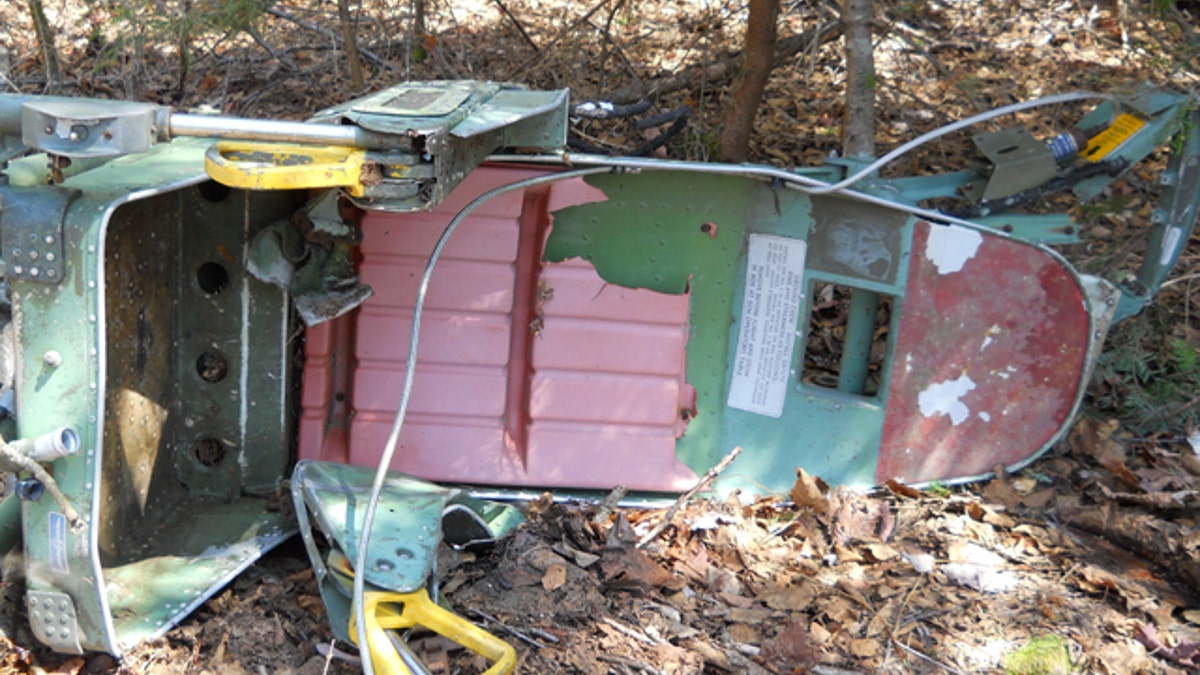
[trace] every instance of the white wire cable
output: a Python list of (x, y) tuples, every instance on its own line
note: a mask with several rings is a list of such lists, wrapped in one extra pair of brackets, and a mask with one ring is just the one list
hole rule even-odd
[(446, 227), (431, 252), (417, 292), (414, 308), (403, 390), (392, 428), (376, 471), (365, 513), (354, 565), (354, 580), (352, 602), (356, 625), (356, 636), (365, 675), (375, 675), (367, 641), (364, 597), (365, 591), (366, 561), (371, 531), (382, 487), (397, 446), (410, 400), (416, 365), (421, 318), (429, 284), (436, 264), (450, 237), (467, 216), (480, 205), (501, 194), (538, 185), (594, 174), (611, 172), (613, 167), (597, 167), (538, 176), (495, 188), (480, 195), (459, 211)]
[(1035, 108), (1069, 102), (1099, 99), (1116, 102), (1115, 96), (1092, 92), (1070, 92), (1012, 104), (972, 116), (949, 124), (912, 139), (884, 155), (867, 167), (837, 183), (805, 191), (811, 194), (826, 194), (843, 190), (869, 176), (894, 160), (912, 150), (933, 140), (968, 127), (1000, 117)]

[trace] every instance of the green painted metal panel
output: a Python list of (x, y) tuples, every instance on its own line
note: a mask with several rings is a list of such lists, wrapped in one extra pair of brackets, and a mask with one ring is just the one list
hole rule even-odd
[(730, 448), (722, 448), (721, 428), (725, 409), (725, 365), (738, 269), (737, 263), (751, 217), (750, 205), (761, 197), (771, 198), (769, 187), (753, 180), (675, 172), (666, 172), (634, 176), (616, 175), (589, 178), (589, 183), (605, 192), (607, 201), (556, 211), (544, 258), (552, 262), (579, 256), (591, 262), (604, 280), (618, 285), (678, 294), (690, 290), (692, 310), (687, 355), (688, 380), (697, 390), (696, 412), (677, 446), (678, 456), (694, 471), (702, 472), (717, 462)]
[[(120, 653), (123, 648), (166, 629), (253, 560), (290, 533), (282, 515), (266, 509), (266, 495), (275, 488), (289, 463), (292, 392), (288, 340), (293, 332), (283, 291), (244, 277), (240, 261), (247, 235), (274, 219), (285, 218), (302, 203), (300, 194), (212, 191), (200, 167), (203, 143), (183, 142), (126, 157), (68, 178), (65, 185), (82, 191), (64, 221), (65, 271), (61, 284), (14, 281), (13, 296), (22, 359), (17, 388), (20, 437), (30, 437), (67, 425), (79, 432), (81, 451), (53, 463), (53, 476), (86, 523), (79, 533), (65, 527), (59, 509), (49, 497), (25, 505), (24, 520), (28, 590), (73, 603), (78, 648)], [(207, 466), (195, 440), (215, 439), (224, 455)], [(221, 352), (221, 378), (206, 379), (214, 365), (201, 357), (207, 352)], [(177, 572), (188, 582), (176, 586), (170, 580)], [(214, 278), (209, 262), (225, 269)], [(40, 358), (53, 350), (60, 359)]]
[[(911, 224), (906, 214), (841, 198), (808, 196), (751, 179), (677, 172), (660, 172), (629, 176), (600, 176), (588, 181), (606, 194), (608, 200), (556, 211), (544, 258), (552, 263), (577, 256), (592, 263), (602, 278), (613, 284), (668, 293), (690, 293), (691, 307), (687, 353), (687, 380), (697, 391), (696, 409), (677, 445), (677, 454), (693, 471), (704, 472), (736, 445), (745, 452), (718, 480), (722, 493), (737, 488), (785, 493), (793, 481), (796, 465), (840, 483), (871, 485), (886, 401), (886, 371), (876, 396), (856, 396), (799, 382), (813, 284), (824, 282), (891, 295), (898, 304), (902, 295)], [(768, 235), (807, 245), (802, 297), (795, 329), (788, 388), (779, 417), (736, 409), (726, 404), (735, 365), (748, 270), (747, 255), (751, 235)]]

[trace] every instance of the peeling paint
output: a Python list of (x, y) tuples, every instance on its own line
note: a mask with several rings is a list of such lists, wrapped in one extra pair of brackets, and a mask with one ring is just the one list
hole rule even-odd
[(994, 342), (994, 337), (999, 335), (1002, 329), (997, 325), (993, 324), (985, 333), (985, 336), (981, 344), (979, 352), (982, 352)]
[(986, 412), (978, 412), (978, 417), (985, 422), (990, 422), (991, 418), (990, 414)]
[(953, 425), (957, 426), (966, 420), (970, 413), (969, 409), (962, 403), (961, 398), (970, 391), (975, 389), (976, 385), (969, 376), (963, 375), (954, 380), (949, 380), (934, 384), (919, 394), (918, 401), (921, 413), (928, 418), (937, 414), (945, 414), (949, 416)]
[(953, 225), (931, 227), (925, 250), (925, 256), (937, 269), (941, 276), (961, 271), (966, 262), (975, 256), (982, 242), (982, 235), (977, 231)]

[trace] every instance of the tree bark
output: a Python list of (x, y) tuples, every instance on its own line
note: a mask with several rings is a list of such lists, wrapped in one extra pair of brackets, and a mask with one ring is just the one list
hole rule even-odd
[(846, 85), (846, 110), (843, 122), (843, 150), (847, 157), (872, 157), (874, 152), (875, 115), (874, 110), (876, 78), (873, 55), (873, 43), (871, 27), (871, 0), (844, 0), (843, 19), (845, 26), (847, 74)]
[(338, 0), (337, 4), (339, 19), (350, 78), (352, 87), (356, 90), (362, 90), (365, 86), (363, 71), (358, 51), (356, 32), (349, 6), (349, 0)]
[(777, 19), (780, 5), (779, 0), (750, 0), (742, 64), (738, 76), (733, 85), (722, 116), (722, 135), (720, 140), (719, 153), (721, 161), (738, 163), (746, 161), (748, 153), (748, 144), (754, 121), (770, 74), (774, 64)]
[(42, 0), (28, 0), (28, 6), (41, 52), (43, 68), (47, 78), (46, 93), (57, 93), (62, 81), (61, 71), (57, 55), (55, 40), (55, 33), (45, 15)]

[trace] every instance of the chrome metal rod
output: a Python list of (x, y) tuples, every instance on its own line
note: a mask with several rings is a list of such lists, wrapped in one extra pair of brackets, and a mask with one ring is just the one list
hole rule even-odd
[(367, 148), (373, 147), (379, 143), (375, 135), (358, 127), (288, 121), (266, 120), (175, 113), (169, 116), (169, 136), (207, 137), (238, 140), (302, 143)]

